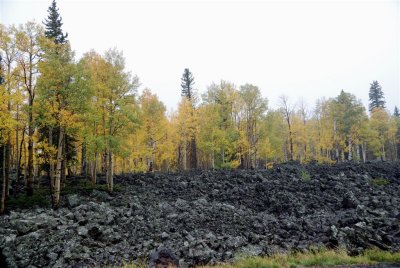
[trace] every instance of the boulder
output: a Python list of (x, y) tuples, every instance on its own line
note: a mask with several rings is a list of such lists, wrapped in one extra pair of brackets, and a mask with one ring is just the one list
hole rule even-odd
[(80, 197), (76, 194), (71, 194), (73, 195), (68, 195), (66, 199), (67, 199), (67, 203), (68, 207), (73, 208), (79, 206), (81, 204), (81, 200)]
[(151, 268), (161, 268), (178, 267), (179, 265), (179, 260), (176, 256), (170, 249), (162, 247), (160, 247), (155, 250), (149, 255), (148, 267)]
[(346, 209), (356, 209), (359, 204), (359, 202), (355, 195), (352, 191), (348, 191), (344, 196), (342, 200), (342, 207)]

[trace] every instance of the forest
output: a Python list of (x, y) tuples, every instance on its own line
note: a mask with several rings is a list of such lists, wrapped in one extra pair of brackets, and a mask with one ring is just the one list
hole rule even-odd
[(114, 174), (142, 172), (171, 172), (198, 169), (265, 169), (282, 162), (295, 161), (302, 163), (334, 163), (347, 161), (364, 162), (373, 160), (396, 161), (400, 158), (400, 112), (397, 106), (393, 112), (386, 109), (384, 93), (379, 81), (373, 81), (364, 89), (370, 93), (368, 111), (358, 97), (339, 88), (336, 98), (320, 98), (312, 108), (299, 101), (295, 106), (289, 97), (282, 95), (279, 108), (269, 108), (267, 99), (256, 85), (248, 84), (237, 86), (231, 81), (212, 82), (202, 95), (195, 88), (195, 77), (188, 68), (182, 70), (181, 87), (170, 94), (181, 94), (181, 101), (174, 112), (167, 113), (166, 107), (149, 88), (138, 94), (139, 78), (126, 69), (122, 51), (111, 49), (103, 53), (89, 51), (77, 60), (62, 27), (62, 21), (55, 0), (48, 10), (48, 16), (43, 23), (29, 22), (23, 25), (0, 25), (0, 166), (2, 181), (2, 196), (0, 213), (4, 211), (12, 181), (25, 181), (26, 195), (32, 195), (39, 177), (47, 177), (51, 183), (52, 201), (54, 208), (59, 205), (63, 182), (70, 176), (83, 175), (95, 185), (100, 174), (106, 177), (108, 192), (114, 191)]

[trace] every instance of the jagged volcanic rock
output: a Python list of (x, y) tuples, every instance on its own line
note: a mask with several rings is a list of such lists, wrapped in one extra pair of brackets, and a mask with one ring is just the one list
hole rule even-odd
[[(352, 253), (357, 253), (367, 248), (376, 247), (387, 250), (400, 250), (400, 163), (371, 163), (363, 165), (351, 163), (331, 166), (321, 165), (281, 165), (272, 170), (234, 171), (201, 171), (173, 174), (131, 174), (116, 176), (116, 184), (122, 185), (122, 191), (113, 195), (94, 190), (89, 196), (64, 196), (65, 206), (56, 211), (49, 209), (16, 210), (0, 217), (0, 260), (12, 267), (32, 267), (99, 266), (120, 264), (145, 258), (154, 250), (160, 247), (170, 248), (177, 257), (181, 266), (229, 261), (237, 255), (262, 255), (291, 250), (306, 250), (309, 246), (345, 247)], [(387, 180), (388, 185), (379, 185), (373, 181), (378, 178)], [(302, 178), (305, 169), (310, 176), (310, 180)]]

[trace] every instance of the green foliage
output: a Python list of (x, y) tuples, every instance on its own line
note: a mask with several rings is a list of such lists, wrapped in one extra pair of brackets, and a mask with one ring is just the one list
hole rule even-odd
[(136, 260), (128, 263), (122, 262), (122, 267), (125, 268), (145, 268), (149, 266), (147, 265), (148, 261), (147, 258), (140, 258)]
[(301, 169), (300, 176), (302, 181), (305, 182), (309, 182), (311, 181), (311, 177), (308, 171), (304, 169), (302, 171)]
[(364, 107), (359, 99), (358, 101), (355, 95), (345, 92), (342, 90), (339, 96), (335, 100), (333, 109), (334, 117), (337, 121), (337, 126), (339, 133), (343, 135), (344, 138), (348, 138), (351, 134), (352, 129), (358, 126), (364, 117), (366, 116)]
[(376, 178), (374, 179), (373, 179), (369, 182), (373, 185), (378, 186), (385, 186), (391, 183), (390, 182), (388, 179), (382, 178)]
[[(12, 196), (7, 200), (7, 207), (12, 210), (18, 208), (23, 209), (27, 209), (37, 207), (50, 207), (51, 203), (51, 194), (49, 188), (38, 188), (32, 196), (27, 196), (23, 194), (16, 197)], [(107, 185), (101, 184), (94, 184), (86, 180), (82, 180), (77, 182), (67, 182), (66, 186), (62, 190), (61, 195), (79, 194), (80, 195), (88, 195), (95, 190), (107, 192)], [(118, 185), (114, 187), (114, 192), (119, 192), (124, 191), (122, 187)]]
[[(396, 106), (393, 116), (383, 109), (385, 103), (382, 89), (377, 81), (373, 81), (370, 90), (370, 116), (369, 118), (362, 103), (353, 95), (342, 90), (336, 98), (321, 99), (313, 109), (303, 106), (289, 105), (287, 97), (283, 98), (282, 109), (270, 109), (261, 89), (251, 84), (245, 84), (239, 87), (229, 82), (212, 83), (203, 96), (203, 103), (196, 103), (194, 91), (194, 77), (187, 67), (181, 77), (182, 102), (177, 110), (170, 113), (156, 95), (145, 90), (140, 98), (137, 98), (138, 78), (125, 69), (125, 60), (121, 51), (112, 49), (101, 55), (94, 51), (86, 52), (77, 63), (66, 35), (62, 30), (62, 20), (55, 0), (52, 0), (45, 23), (46, 30), (32, 21), (18, 27), (0, 25), (0, 142), (11, 140), (11, 162), (27, 168), (28, 190), (32, 188), (34, 163), (44, 164), (48, 173), (57, 178), (61, 172), (56, 163), (62, 163), (61, 168), (80, 170), (86, 175), (90, 174), (95, 183), (98, 171), (107, 172), (107, 181), (112, 182), (113, 173), (150, 170), (167, 171), (190, 167), (233, 169), (238, 167), (245, 168), (262, 168), (269, 164), (292, 160), (306, 163), (311, 160), (330, 163), (347, 160), (366, 161), (378, 156), (383, 160), (398, 160), (400, 155), (400, 112)], [(80, 184), (64, 191), (79, 192), (90, 192), (92, 186)], [(297, 174), (303, 182), (310, 182), (311, 176), (304, 170)], [(370, 183), (379, 186), (387, 185), (388, 181), (376, 179)]]
[(67, 40), (68, 34), (63, 34), (63, 32), (61, 28), (63, 23), (62, 24), (62, 19), (59, 13), (55, 0), (53, 0), (52, 4), (51, 5), (48, 9), (48, 16), (44, 23), (46, 28), (45, 34), (47, 38), (55, 39), (54, 40), (54, 42), (58, 44), (63, 44), (68, 41)]
[(1, 85), (5, 82), (4, 75), (4, 71), (2, 66), (3, 64), (2, 65), (3, 60), (1, 54), (0, 55), (0, 85)]
[(373, 262), (386, 263), (393, 263), (400, 264), (400, 252), (391, 253), (391, 252), (379, 250), (380, 249), (370, 249), (365, 252), (364, 252), (363, 256)]
[(234, 162), (227, 162), (223, 163), (220, 163), (220, 164), (219, 168), (222, 169), (228, 170), (232, 170), (236, 168), (236, 163)]
[(397, 106), (395, 106), (393, 116), (397, 118), (400, 118), (400, 112)]
[[(18, 208), (21, 209), (28, 209), (36, 207), (51, 207), (51, 194), (49, 188), (39, 188), (34, 192), (32, 196), (28, 196), (24, 194), (22, 194), (16, 197), (12, 196), (6, 201), (7, 207), (11, 210)], [(94, 185), (89, 181), (85, 180), (82, 180), (77, 182), (67, 182), (67, 185), (62, 190), (61, 195), (77, 194), (82, 195), (88, 195), (95, 190), (107, 192), (107, 185), (102, 185), (98, 184)], [(115, 192), (120, 192), (123, 190), (121, 186), (115, 186), (114, 189)]]
[(186, 97), (191, 101), (193, 96), (193, 90), (194, 78), (192, 74), (189, 70), (188, 68), (185, 68), (181, 79), (182, 95)]
[(24, 194), (20, 195), (16, 197), (12, 196), (6, 201), (7, 207), (11, 210), (18, 208), (21, 209), (27, 209), (37, 207), (35, 206), (42, 207), (50, 207), (51, 202), (50, 197), (50, 189), (40, 188), (34, 192), (32, 196), (28, 196)]
[[(91, 182), (87, 180), (80, 180), (82, 181), (66, 183), (68, 184), (62, 190), (62, 195), (77, 194), (84, 195), (88, 195), (93, 192), (93, 190), (103, 191), (106, 192), (107, 190), (107, 185), (103, 184), (94, 184)], [(118, 192), (122, 191), (122, 187), (120, 186), (114, 186), (114, 187), (113, 191)]]
[(379, 84), (378, 81), (373, 81), (373, 83), (369, 85), (371, 85), (369, 93), (369, 102), (370, 100), (369, 107), (369, 111), (373, 111), (376, 108), (385, 108), (385, 100), (382, 88)]

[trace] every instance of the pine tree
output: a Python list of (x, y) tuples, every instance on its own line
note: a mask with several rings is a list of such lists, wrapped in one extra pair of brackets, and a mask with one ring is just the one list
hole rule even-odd
[(397, 159), (400, 159), (400, 112), (397, 106), (396, 105), (394, 109), (394, 113), (393, 115), (396, 122), (397, 127), (396, 134), (396, 146), (397, 156), (396, 154)]
[(53, 1), (51, 5), (48, 9), (48, 16), (44, 23), (46, 29), (45, 32), (45, 36), (49, 38), (54, 38), (55, 43), (58, 44), (63, 44), (67, 42), (68, 33), (64, 34), (61, 27), (62, 27), (63, 23), (62, 24), (62, 19), (59, 13), (59, 9), (57, 8), (56, 1), (54, 0)]
[[(48, 16), (44, 23), (46, 29), (45, 34), (46, 37), (54, 41), (54, 43), (57, 45), (53, 48), (55, 53), (54, 56), (57, 56), (64, 49), (63, 46), (66, 46), (68, 41), (67, 39), (68, 35), (67, 33), (63, 34), (62, 27), (63, 23), (55, 0), (53, 0), (52, 4), (48, 9)], [(63, 152), (62, 157), (61, 180), (65, 182), (66, 175), (65, 171), (67, 165), (74, 161), (76, 157), (76, 151), (74, 148), (74, 142), (77, 139), (68, 133), (64, 133), (64, 137), (62, 137), (62, 141)], [(58, 136), (60, 132), (59, 126), (53, 126), (49, 125), (45, 127), (40, 129), (39, 128), (40, 138), (41, 142), (46, 136), (48, 140), (50, 145), (57, 147), (57, 142), (60, 137)], [(51, 164), (45, 166), (51, 178), (54, 174), (54, 166)], [(69, 59), (65, 58), (63, 64), (68, 65), (69, 63)]]
[[(194, 112), (193, 93), (194, 78), (192, 74), (187, 67), (185, 69), (181, 79), (182, 95), (183, 96), (187, 98), (192, 108), (191, 108), (190, 112), (190, 116), (193, 117)], [(196, 169), (197, 167), (197, 152), (196, 137), (193, 135), (190, 140), (188, 148), (189, 154), (189, 158), (190, 168), (192, 169)], [(194, 131), (191, 132), (194, 133)]]
[(400, 118), (400, 112), (397, 106), (395, 106), (394, 110), (394, 114), (393, 115), (398, 118)]
[(382, 89), (383, 88), (379, 85), (378, 81), (373, 81), (373, 83), (369, 85), (371, 85), (369, 93), (369, 100), (370, 102), (369, 107), (369, 111), (371, 111), (375, 108), (381, 107), (379, 108), (385, 108), (385, 103), (384, 95)]
[(2, 60), (3, 62), (2, 57), (0, 54), (0, 85), (4, 83), (5, 79), (4, 79), (3, 75)]
[(194, 78), (192, 74), (189, 70), (188, 68), (185, 68), (181, 79), (182, 95), (183, 96), (187, 97), (190, 101), (191, 99), (192, 101), (193, 93)]

